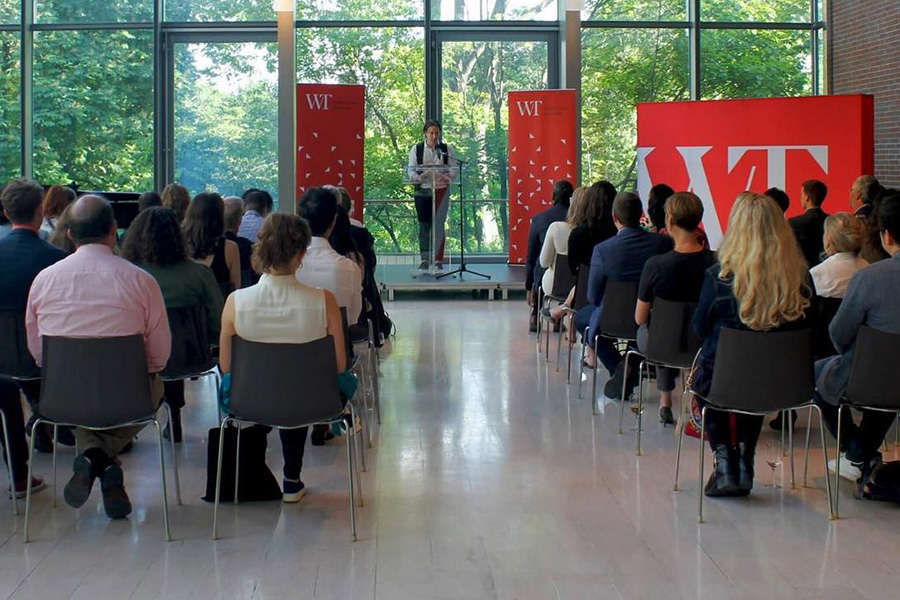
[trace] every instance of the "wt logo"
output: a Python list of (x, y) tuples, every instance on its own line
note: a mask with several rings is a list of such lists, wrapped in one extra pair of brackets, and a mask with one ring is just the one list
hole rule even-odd
[(311, 94), (307, 93), (306, 97), (310, 110), (329, 110), (329, 104), (332, 97), (333, 99), (333, 94)]
[(539, 108), (544, 102), (540, 100), (535, 100), (531, 101), (517, 101), (516, 103), (521, 116), (539, 116)]

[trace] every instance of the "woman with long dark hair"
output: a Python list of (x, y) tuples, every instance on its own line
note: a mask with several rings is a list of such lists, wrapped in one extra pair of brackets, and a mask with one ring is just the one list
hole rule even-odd
[(221, 194), (210, 192), (197, 194), (188, 207), (182, 226), (189, 256), (193, 259), (211, 268), (224, 296), (239, 288), (241, 283), (240, 253), (237, 244), (225, 238), (224, 215), (224, 202)]

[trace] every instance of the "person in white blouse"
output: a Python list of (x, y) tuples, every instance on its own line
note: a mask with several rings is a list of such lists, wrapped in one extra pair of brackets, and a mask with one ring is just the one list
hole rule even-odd
[[(411, 148), (408, 158), (408, 178), (416, 185), (414, 198), (418, 223), (418, 232), (421, 262), (419, 266), (419, 270), (427, 270), (433, 257), (435, 269), (441, 269), (444, 258), (445, 236), (445, 224), (449, 206), (448, 190), (456, 174), (457, 161), (453, 157), (457, 155), (452, 147), (440, 141), (442, 126), (438, 120), (428, 120), (423, 128), (424, 140)], [(442, 164), (446, 169), (424, 169), (421, 167), (440, 167)], [(432, 215), (432, 203), (434, 203), (434, 215)]]
[(334, 225), (337, 214), (337, 200), (334, 193), (323, 187), (312, 187), (304, 193), (299, 202), (299, 213), (308, 223), (313, 236), (301, 268), (296, 271), (296, 278), (300, 283), (332, 292), (336, 298), (339, 306), (347, 309), (348, 324), (352, 326), (358, 322), (362, 309), (362, 271), (354, 261), (341, 255), (332, 248), (328, 240)]
[(571, 198), (566, 220), (552, 223), (548, 228), (539, 258), (540, 266), (545, 269), (541, 284), (544, 294), (552, 293), (555, 273), (555, 264), (557, 255), (567, 256), (569, 236), (576, 225), (576, 216), (579, 212), (579, 206), (583, 201), (587, 188), (580, 187), (574, 191)]
[(810, 270), (818, 297), (843, 298), (850, 281), (855, 273), (870, 264), (859, 255), (863, 245), (864, 225), (856, 218), (844, 211), (830, 216), (825, 220), (823, 241), (827, 259)]

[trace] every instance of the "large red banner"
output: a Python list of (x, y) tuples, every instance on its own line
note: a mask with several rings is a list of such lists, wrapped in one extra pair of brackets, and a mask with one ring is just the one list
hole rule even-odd
[(365, 85), (297, 84), (297, 176), (298, 198), (310, 186), (333, 185), (346, 188), (354, 200), (354, 218), (362, 221), (364, 187)]
[(829, 191), (823, 208), (830, 213), (849, 210), (848, 188), (859, 175), (874, 173), (873, 97), (861, 95), (638, 104), (638, 191), (645, 200), (652, 185), (664, 182), (676, 190), (691, 190), (702, 199), (705, 207), (704, 225), (712, 246), (717, 247), (726, 228), (731, 207), (737, 195), (744, 190), (763, 192), (772, 186), (785, 190), (792, 199), (788, 217), (801, 213), (800, 188), (805, 179), (823, 180)]
[(509, 116), (509, 211), (510, 233), (509, 260), (510, 264), (522, 264), (526, 261), (528, 232), (532, 217), (552, 204), (552, 189), (555, 182), (564, 179), (575, 185), (577, 175), (576, 96), (573, 90), (514, 91), (508, 94)]

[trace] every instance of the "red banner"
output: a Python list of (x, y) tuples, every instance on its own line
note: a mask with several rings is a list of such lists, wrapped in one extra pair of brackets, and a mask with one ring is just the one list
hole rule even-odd
[(576, 96), (574, 90), (511, 91), (508, 96), (509, 114), (509, 210), (510, 232), (509, 263), (522, 264), (526, 261), (528, 232), (532, 217), (552, 204), (552, 189), (555, 182), (564, 179), (576, 184), (577, 171)]
[(664, 182), (676, 190), (691, 190), (704, 201), (704, 227), (714, 248), (718, 246), (726, 227), (732, 204), (739, 193), (746, 190), (763, 192), (772, 186), (785, 190), (792, 199), (788, 217), (801, 213), (800, 190), (803, 180), (816, 179), (825, 182), (829, 191), (823, 208), (830, 213), (849, 210), (848, 192), (852, 183), (861, 174), (872, 174), (874, 165), (873, 126), (873, 97), (860, 95), (638, 104), (638, 191), (645, 200), (652, 185)]
[(310, 186), (332, 185), (346, 188), (354, 201), (354, 218), (362, 221), (364, 190), (364, 180), (365, 86), (357, 85), (297, 84), (297, 176), (298, 198)]

